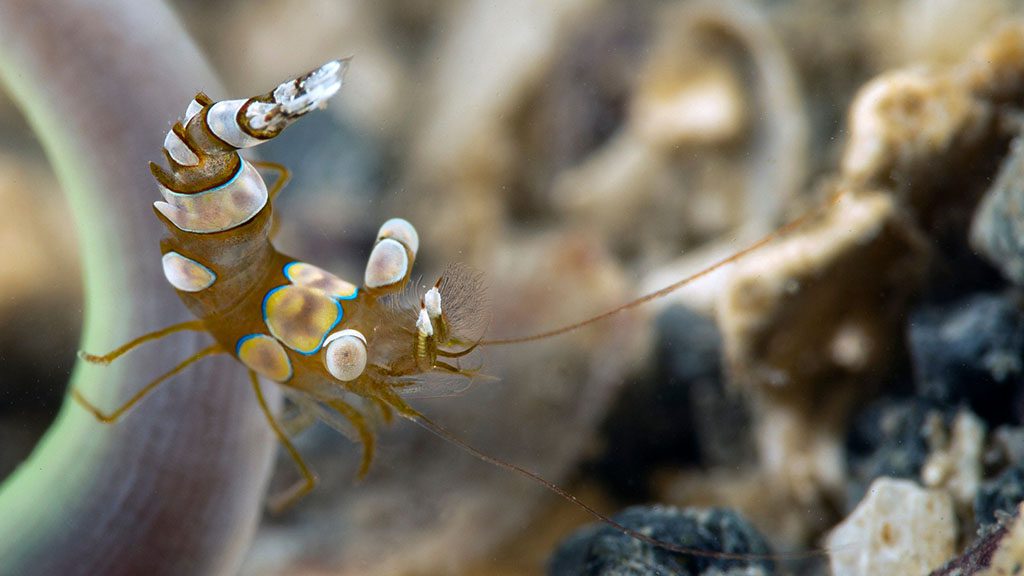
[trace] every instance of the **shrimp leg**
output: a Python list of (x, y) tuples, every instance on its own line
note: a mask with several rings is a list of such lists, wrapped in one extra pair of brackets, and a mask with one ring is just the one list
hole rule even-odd
[(291, 441), (278, 423), (267, 403), (261, 388), (258, 375), (254, 371), (248, 370), (250, 380), (259, 405), (276, 437), (289, 454), (304, 478), (290, 488), (272, 498), (269, 505), (272, 512), (276, 514), (282, 512), (310, 493), (316, 486), (318, 482), (317, 476), (313, 473)]
[(273, 202), (276, 197), (291, 179), (291, 171), (285, 166), (279, 163), (267, 161), (253, 161), (249, 163), (255, 167), (273, 171), (277, 173), (277, 178), (271, 187), (268, 192), (268, 201)]
[(365, 477), (369, 470), (375, 454), (375, 436), (369, 424), (366, 420), (363, 414), (350, 404), (342, 400), (333, 398), (322, 400), (328, 405), (351, 422), (355, 428), (358, 434), (363, 447), (363, 451), (362, 458), (358, 473), (358, 478), (361, 479)]
[(169, 371), (150, 382), (137, 392), (127, 401), (112, 412), (105, 413), (88, 400), (76, 389), (71, 390), (74, 400), (93, 415), (97, 420), (105, 424), (114, 423), (130, 409), (161, 384), (181, 372), (189, 366), (203, 358), (225, 352), (219, 344), (214, 344), (201, 350), (183, 361)]
[(202, 320), (190, 320), (139, 336), (110, 352), (104, 355), (95, 355), (82, 351), (78, 352), (79, 357), (83, 360), (90, 363), (97, 364), (106, 365), (143, 343), (159, 339), (176, 332), (189, 330), (196, 331), (205, 331), (206, 327)]
[[(268, 202), (273, 203), (276, 197), (291, 179), (291, 171), (285, 166), (276, 162), (262, 161), (253, 161), (249, 163), (257, 168), (261, 168), (271, 170), (277, 172), (277, 177), (275, 181), (268, 191)], [(275, 217), (271, 225), (271, 229), (269, 233), (271, 238), (276, 237), (280, 227), (280, 221)]]

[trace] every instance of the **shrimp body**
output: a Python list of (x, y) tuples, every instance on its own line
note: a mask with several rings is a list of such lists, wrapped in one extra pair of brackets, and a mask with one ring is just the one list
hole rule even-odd
[[(359, 288), (311, 265), (299, 262), (276, 251), (270, 239), (273, 210), (268, 189), (255, 166), (240, 156), (237, 149), (254, 146), (278, 134), (288, 123), (335, 93), (340, 87), (341, 62), (333, 62), (262, 97), (214, 103), (200, 94), (187, 108), (184, 123), (175, 125), (165, 138), (164, 151), (172, 171), (151, 165), (165, 200), (155, 204), (156, 212), (171, 234), (161, 244), (164, 274), (187, 306), (223, 348), (254, 372), (280, 383), (290, 382), (301, 389), (307, 380), (330, 378), (323, 363), (309, 360), (319, 352), (330, 333), (358, 308)], [(307, 96), (291, 114), (285, 111), (298, 97)], [(278, 119), (276, 125), (269, 124), (268, 114)]]
[[(447, 318), (459, 308), (443, 313), (440, 293), (452, 287), (451, 278), (443, 278), (415, 304), (403, 298), (420, 241), (413, 225), (396, 217), (381, 225), (361, 286), (277, 251), (272, 243), (273, 198), (288, 177), (282, 166), (245, 160), (238, 151), (270, 140), (298, 118), (321, 106), (341, 88), (345, 61), (332, 61), (267, 93), (247, 99), (215, 102), (200, 92), (164, 138), (163, 152), (170, 169), (150, 164), (163, 199), (154, 204), (155, 213), (170, 233), (161, 243), (164, 275), (196, 319), (145, 335), (104, 356), (82, 355), (88, 361), (107, 363), (141, 343), (184, 329), (207, 331), (216, 342), (149, 384), (116, 411), (105, 414), (74, 391), (75, 399), (105, 423), (116, 420), (153, 388), (200, 358), (213, 354), (230, 353), (249, 371), (253, 385), (270, 423), (305, 475), (307, 482), (285, 498), (286, 505), (312, 489), (315, 479), (267, 408), (259, 384), (260, 375), (300, 394), (297, 401), (349, 434), (364, 447), (360, 476), (366, 473), (373, 458), (374, 434), (362, 407), (368, 404), (387, 421), (395, 412), (412, 420), (421, 416), (400, 397), (405, 390), (423, 390), (422, 377), (435, 373), (468, 379), (473, 373), (441, 358), (460, 358), (474, 347)], [(272, 189), (268, 188), (257, 168), (260, 164), (280, 171)], [(455, 272), (458, 293), (467, 294), (466, 275)], [(468, 292), (477, 292), (478, 284), (469, 279)]]

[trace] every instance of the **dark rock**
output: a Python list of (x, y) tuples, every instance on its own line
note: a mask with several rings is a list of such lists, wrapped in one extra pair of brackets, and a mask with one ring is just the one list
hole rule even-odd
[(971, 231), (971, 245), (998, 267), (1006, 277), (1019, 286), (1024, 286), (1024, 220), (1020, 216), (1024, 211), (1024, 145), (1019, 137), (1013, 144), (1010, 153), (1004, 161), (995, 182), (985, 195), (975, 213)]
[[(79, 340), (81, 309), (78, 299), (56, 299), (54, 293), (42, 290), (36, 295), (18, 298), (17, 305), (7, 307), (0, 319), (0, 325), (10, 328), (0, 332), (0, 435), (0, 481), (4, 480), (31, 452), (45, 431), (55, 419), (63, 401)], [(30, 326), (32, 338), (26, 337), (26, 331)]]
[(1007, 469), (996, 478), (982, 484), (975, 496), (974, 503), (975, 522), (980, 531), (998, 522), (997, 511), (1010, 516), (1016, 512), (1017, 507), (1024, 498), (1024, 466), (1019, 465)]
[(601, 524), (591, 524), (576, 531), (561, 543), (547, 563), (547, 575), (552, 576), (567, 576), (581, 574), (589, 559), (593, 541), (604, 533), (605, 525)]
[(855, 418), (847, 440), (847, 464), (849, 472), (849, 481), (847, 485), (847, 506), (851, 509), (862, 499), (871, 483), (880, 476), (918, 480), (921, 469), (929, 456), (930, 446), (928, 440), (935, 426), (943, 426), (948, 434), (953, 418), (953, 413), (930, 401), (912, 398), (908, 399), (882, 399), (870, 405)]
[(753, 460), (754, 452), (750, 431), (750, 416), (742, 399), (726, 390), (721, 367), (721, 338), (714, 321), (682, 306), (667, 308), (657, 319), (655, 367), (652, 374), (626, 386), (604, 426), (606, 450), (593, 466), (595, 474), (604, 481), (614, 495), (643, 499), (651, 494), (643, 484), (651, 471), (663, 466), (701, 465), (705, 466), (732, 465)]
[(1024, 466), (1024, 428), (1007, 426), (1000, 426), (990, 435), (988, 448), (984, 456), (984, 463), (986, 467), (986, 476), (990, 476), (1004, 469), (1009, 466), (1020, 465)]
[(723, 372), (721, 335), (714, 321), (679, 305), (665, 311), (658, 319), (658, 365), (664, 387), (683, 388), (688, 391), (690, 413), (688, 419), (693, 429), (693, 437), (698, 461), (703, 467), (731, 466), (756, 461), (756, 450), (751, 433), (752, 427), (749, 406), (739, 392), (729, 389)]
[[(549, 576), (645, 576), (655, 574), (662, 576), (754, 576), (775, 574), (774, 564), (769, 560), (744, 560), (713, 558), (673, 552), (639, 541), (607, 525), (592, 525), (582, 529), (562, 543), (549, 562), (547, 572)], [(657, 539), (679, 546), (713, 552), (765, 555), (772, 552), (763, 537), (738, 513), (725, 509), (682, 509), (660, 506), (628, 508), (612, 518), (619, 523)]]
[(580, 163), (620, 131), (627, 119), (628, 107), (641, 68), (650, 46), (653, 21), (650, 15), (634, 6), (612, 4), (594, 12), (594, 20), (565, 39), (565, 49), (559, 52), (544, 82), (547, 89), (540, 94), (532, 112), (534, 116), (528, 125), (540, 153), (530, 163), (545, 165), (545, 172), (555, 172)]
[(911, 316), (909, 338), (917, 394), (946, 406), (966, 405), (992, 426), (1010, 422), (1021, 423), (1024, 376), (1024, 320), (1018, 294), (977, 294), (950, 303), (918, 309)]

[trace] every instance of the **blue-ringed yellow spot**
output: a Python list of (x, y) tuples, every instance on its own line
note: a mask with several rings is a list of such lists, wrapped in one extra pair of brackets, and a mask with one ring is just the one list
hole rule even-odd
[(270, 333), (286, 346), (302, 354), (308, 355), (316, 353), (321, 347), (325, 338), (341, 320), (343, 313), (340, 303), (320, 290), (293, 285), (286, 285), (275, 288), (268, 292), (263, 302), (263, 316)]
[(250, 334), (239, 339), (236, 345), (236, 355), (244, 365), (259, 374), (278, 382), (284, 382), (290, 379), (292, 375), (292, 365), (283, 346), (274, 338), (268, 335), (260, 334)]
[(323, 291), (336, 298), (344, 300), (350, 300), (356, 298), (359, 289), (353, 284), (343, 280), (332, 274), (316, 266), (302, 262), (291, 262), (285, 266), (283, 271), (286, 277), (294, 284)]

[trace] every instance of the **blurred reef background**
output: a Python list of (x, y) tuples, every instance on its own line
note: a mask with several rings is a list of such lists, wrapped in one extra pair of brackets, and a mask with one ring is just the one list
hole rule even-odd
[[(685, 559), (639, 545), (543, 490), (400, 422), (382, 432), (378, 460), (365, 482), (354, 482), (359, 450), (326, 426), (313, 426), (295, 440), (322, 480), (316, 492), (284, 516), (264, 516), (254, 534), (239, 536), (234, 557), (202, 566), (260, 576), (351, 574), (571, 575), (576, 574), (989, 574), (1024, 559), (1024, 524), (1016, 515), (1024, 490), (1024, 9), (1010, 0), (774, 0), (770, 1), (450, 0), (179, 0), (153, 14), (155, 23), (179, 20), (224, 86), (181, 85), (181, 111), (198, 89), (217, 99), (254, 95), (331, 58), (353, 56), (346, 83), (329, 107), (259, 149), (262, 158), (286, 164), (295, 176), (278, 201), (281, 250), (358, 281), (380, 222), (396, 215), (414, 222), (422, 238), (416, 271), (430, 284), (448, 261), (466, 262), (486, 274), (495, 306), (492, 337), (526, 334), (588, 317), (702, 269), (810, 210), (812, 221), (745, 259), (649, 305), (558, 339), (485, 351), (485, 372), (500, 377), (454, 397), (419, 400), (416, 406), (486, 452), (536, 471), (624, 523), (685, 546), (763, 554), (833, 547), (821, 557), (790, 561)], [(28, 457), (61, 408), (84, 321), (80, 232), (40, 140), (12, 96), (0, 95), (0, 479)], [(176, 299), (124, 289), (115, 298), (179, 315)], [(287, 486), (295, 476), (286, 453), (277, 454), (268, 490)], [(159, 270), (158, 245), (138, 244), (131, 264)], [(183, 473), (171, 454), (158, 471), (172, 487)], [(156, 122), (146, 157), (158, 160), (164, 127)], [(196, 382), (199, 391), (242, 385), (237, 379)], [(140, 212), (137, 225), (159, 236), (157, 218)], [(101, 20), (119, 4), (104, 2), (86, 15)], [(14, 20), (17, 2), (0, 2), (0, 18)], [(153, 185), (125, 192), (156, 200)], [(114, 52), (113, 58), (143, 59), (146, 53)], [(175, 414), (146, 412), (156, 425)], [(217, 405), (195, 408), (217, 419)]]

